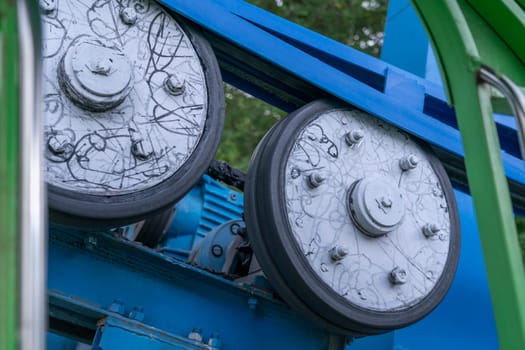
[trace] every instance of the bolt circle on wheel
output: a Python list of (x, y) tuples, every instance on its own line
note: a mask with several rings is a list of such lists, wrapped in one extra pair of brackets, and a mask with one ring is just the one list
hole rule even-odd
[[(429, 149), (400, 130), (372, 116), (334, 101), (324, 100), (309, 104), (280, 121), (263, 139), (253, 155), (246, 183), (245, 204), (247, 229), (256, 256), (272, 285), (290, 305), (332, 331), (356, 335), (375, 334), (402, 327), (418, 321), (436, 307), (449, 289), (458, 262), (460, 238), (457, 209), (451, 185), (441, 164)], [(359, 143), (348, 143), (348, 137), (355, 129), (360, 131)], [(312, 186), (312, 174), (323, 174), (322, 186)]]
[(46, 149), (46, 176), (52, 220), (59, 223), (91, 228), (120, 225), (138, 221), (169, 207), (189, 190), (206, 170), (216, 151), (222, 130), (224, 115), (223, 87), (219, 68), (211, 47), (193, 26), (184, 22), (162, 8), (154, 0), (126, 3), (115, 0), (72, 0), (68, 1), (44, 1), (42, 6), (55, 5), (52, 13), (41, 17), (43, 24), (44, 117)]

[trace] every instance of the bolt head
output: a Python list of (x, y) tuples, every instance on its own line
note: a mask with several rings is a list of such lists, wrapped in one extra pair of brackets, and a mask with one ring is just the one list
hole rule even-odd
[(402, 170), (405, 171), (411, 170), (416, 168), (419, 162), (419, 160), (417, 156), (412, 154), (409, 155), (404, 157), (399, 161), (399, 165)]
[(111, 71), (112, 67), (112, 61), (107, 57), (105, 58), (97, 58), (91, 62), (90, 63), (89, 68), (92, 73), (97, 74), (108, 76)]
[(217, 258), (222, 256), (224, 252), (224, 250), (222, 246), (218, 244), (214, 244), (211, 249), (211, 252), (214, 257), (218, 257)]
[(208, 341), (208, 345), (214, 348), (218, 348), (220, 347), (221, 343), (220, 339), (218, 335), (212, 334), (212, 336)]
[(256, 298), (250, 298), (248, 301), (248, 305), (250, 310), (255, 310), (257, 308), (258, 302)]
[(333, 261), (338, 261), (342, 260), (345, 256), (349, 254), (349, 250), (347, 247), (341, 246), (338, 245), (330, 249), (329, 254), (330, 252), (330, 256)]
[(88, 250), (92, 250), (93, 249), (97, 246), (98, 242), (97, 238), (93, 236), (89, 236), (84, 240), (85, 246)]
[(128, 25), (132, 25), (136, 23), (138, 15), (137, 14), (136, 10), (132, 7), (126, 7), (121, 10), (120, 15), (121, 19), (124, 23)]
[(434, 223), (428, 223), (423, 226), (422, 231), (425, 236), (425, 237), (430, 238), (437, 235), (439, 233), (440, 229), (438, 225)]
[(382, 197), (380, 200), (380, 205), (385, 208), (391, 208), (393, 203), (391, 199), (387, 197)]
[(358, 129), (357, 130), (353, 130), (345, 134), (345, 140), (348, 146), (351, 146), (356, 144), (360, 142), (364, 137), (364, 133), (362, 130)]
[(316, 188), (320, 186), (325, 180), (325, 178), (319, 173), (313, 173), (308, 176), (308, 184), (310, 187), (311, 188)]
[(66, 149), (65, 147), (65, 143), (60, 141), (56, 136), (51, 136), (47, 141), (47, 146), (49, 151), (56, 155), (60, 155), (65, 153)]
[(201, 334), (202, 330), (199, 328), (194, 328), (188, 335), (188, 339), (193, 340), (198, 342), (202, 342), (203, 340), (203, 338)]
[(139, 141), (134, 143), (133, 143), (131, 147), (131, 152), (136, 159), (142, 161), (148, 160), (151, 156), (152, 156), (153, 152), (147, 152), (144, 146), (143, 141)]
[(143, 307), (141, 306), (137, 306), (133, 308), (133, 309), (128, 315), (128, 317), (134, 319), (138, 321), (143, 321), (145, 316)]
[(403, 284), (407, 282), (408, 278), (407, 273), (405, 269), (399, 267), (395, 267), (390, 273), (389, 275), (389, 279), (392, 284), (397, 285)]
[(175, 75), (173, 74), (167, 77), (164, 82), (164, 87), (167, 92), (172, 95), (177, 96), (183, 94), (185, 90), (184, 82)]
[(56, 9), (57, 5), (57, 0), (39, 0), (39, 6), (42, 12), (43, 13), (47, 15), (50, 14)]
[(108, 311), (116, 313), (123, 315), (125, 314), (125, 308), (124, 304), (121, 300), (115, 299), (108, 307)]
[(239, 224), (235, 223), (230, 226), (230, 232), (234, 235), (236, 235), (240, 233), (241, 228)]

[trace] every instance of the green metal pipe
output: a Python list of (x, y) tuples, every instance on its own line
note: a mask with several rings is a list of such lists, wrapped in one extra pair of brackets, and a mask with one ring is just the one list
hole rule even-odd
[[(482, 64), (494, 68), (500, 73), (507, 75), (521, 86), (525, 80), (525, 68), (521, 59), (522, 41), (514, 49), (507, 46), (515, 41), (513, 37), (493, 30), (504, 22), (513, 23), (522, 34), (525, 15), (519, 12), (511, 14), (520, 18), (508, 18), (509, 11), (490, 13), (488, 19), (479, 15), (487, 12), (487, 2), (479, 2), (480, 9), (472, 2), (457, 0), (434, 1), (422, 0), (411, 0), (426, 28), (438, 59), (449, 99), (455, 106), (465, 152), (465, 160), (470, 191), (473, 196), (498, 333), (500, 349), (525, 349), (525, 277), (508, 187), (503, 170), (500, 153), (500, 147), (494, 122), (491, 101), (493, 91), (487, 84), (480, 84), (477, 73)], [(489, 23), (500, 23), (493, 27)]]
[(18, 156), (19, 129), (18, 120), (18, 71), (17, 20), (16, 1), (2, 1), (0, 3), (0, 141), (0, 349), (13, 350), (17, 349), (18, 301), (18, 291), (17, 258), (18, 247), (17, 243), (18, 221), (18, 195), (19, 191)]

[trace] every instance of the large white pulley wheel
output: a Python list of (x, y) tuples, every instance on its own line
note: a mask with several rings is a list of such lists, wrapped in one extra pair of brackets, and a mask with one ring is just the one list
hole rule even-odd
[(216, 151), (223, 126), (224, 106), (222, 79), (213, 51), (195, 28), (174, 17), (154, 1), (80, 0), (41, 0), (43, 31), (44, 104), (46, 155), (46, 175), (52, 219), (60, 223), (91, 227), (123, 224), (136, 221), (170, 206), (191, 188), (207, 168)]
[(441, 164), (431, 151), (402, 131), (366, 113), (348, 107), (338, 102), (324, 100), (310, 103), (279, 122), (263, 139), (253, 156), (245, 188), (245, 213), (248, 232), (256, 256), (266, 275), (277, 291), (290, 305), (332, 331), (353, 335), (375, 334), (406, 326), (419, 320), (433, 310), (444, 297), (452, 282), (459, 256), (460, 236), (457, 209), (451, 185)]

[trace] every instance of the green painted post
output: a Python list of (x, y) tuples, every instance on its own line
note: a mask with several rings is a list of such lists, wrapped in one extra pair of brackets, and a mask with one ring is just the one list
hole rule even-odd
[(485, 84), (480, 84), (477, 73), (482, 64), (486, 65), (509, 77), (520, 86), (525, 86), (524, 41), (520, 39), (525, 30), (525, 12), (511, 0), (485, 1), (447, 0), (442, 1), (412, 0), (427, 30), (438, 59), (449, 99), (455, 107), (465, 152), (465, 160), (470, 190), (473, 196), (481, 239), (501, 349), (525, 349), (525, 277), (508, 188), (501, 161), (500, 148), (493, 117), (492, 90)]
[(0, 7), (0, 350), (15, 350), (17, 346), (18, 303), (17, 292), (18, 279), (17, 272), (18, 266), (17, 255), (18, 247), (17, 243), (18, 221), (18, 139), (18, 58), (16, 0), (0, 0)]

